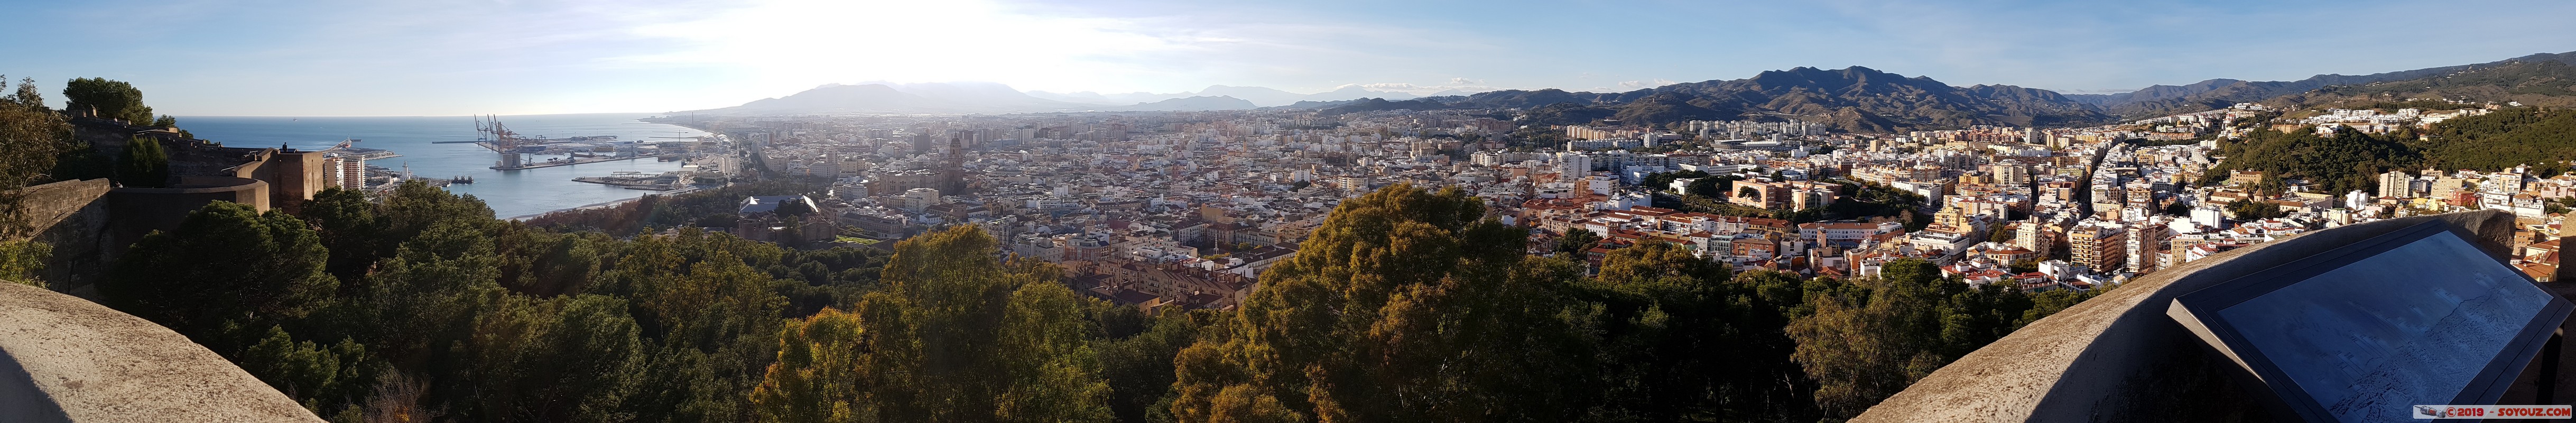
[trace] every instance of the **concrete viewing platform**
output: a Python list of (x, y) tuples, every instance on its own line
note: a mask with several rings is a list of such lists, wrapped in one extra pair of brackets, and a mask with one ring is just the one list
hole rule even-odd
[[(2243, 248), (2145, 276), (2016, 331), (1945, 366), (1861, 414), (1852, 422), (2164, 422), (2168, 421), (2231, 422), (2297, 420), (2267, 407), (2261, 399), (2272, 394), (2260, 385), (2250, 385), (2239, 364), (2212, 351), (2187, 328), (2168, 315), (2168, 307), (2185, 294), (2307, 257), (2428, 222), (2441, 222), (2464, 230), (2473, 246), (2491, 256), (2508, 257), (2513, 215), (2495, 211), (2476, 211), (2368, 222), (2316, 231)], [(2498, 404), (2563, 404), (2568, 395), (2552, 393), (2557, 386), (2576, 386), (2576, 371), (2545, 372), (2546, 365), (2531, 365), (2504, 392)], [(2534, 357), (2534, 362), (2576, 360), (2576, 349)], [(2390, 408), (2370, 421), (2407, 419), (2403, 408)], [(2566, 297), (2571, 285), (2543, 282), (2541, 288)]]
[(0, 422), (26, 423), (219, 422), (323, 422), (297, 403), (211, 351), (162, 326), (79, 298), (25, 285), (0, 282)]

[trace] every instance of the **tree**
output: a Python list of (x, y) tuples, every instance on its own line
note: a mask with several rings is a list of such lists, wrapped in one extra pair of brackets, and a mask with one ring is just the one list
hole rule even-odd
[(155, 137), (134, 137), (118, 160), (116, 172), (117, 181), (125, 186), (140, 187), (161, 187), (166, 185), (171, 178), (167, 153)]
[[(0, 96), (0, 241), (0, 254), (0, 283), (16, 283), (39, 286), (46, 284), (33, 273), (44, 267), (51, 254), (51, 245), (28, 238), (35, 229), (26, 215), (23, 188), (50, 179), (61, 150), (70, 139), (70, 128), (63, 118), (45, 107), (41, 95), (31, 79), (24, 79), (11, 94)], [(0, 91), (8, 90), (8, 80), (0, 75)]]
[(1088, 338), (1086, 301), (1055, 281), (1060, 272), (1048, 264), (998, 261), (998, 243), (974, 226), (959, 226), (901, 241), (884, 274), (890, 289), (865, 295), (851, 314), (828, 310), (782, 329), (777, 362), (769, 367), (750, 401), (762, 421), (906, 421), (1105, 422), (1113, 418), (1107, 403), (1110, 387), (1099, 377), (1100, 362)]
[[(16, 238), (33, 228), (24, 220), (21, 188), (49, 179), (61, 151), (71, 138), (70, 127), (60, 115), (47, 109), (32, 80), (28, 79), (21, 83), (12, 94), (0, 97), (0, 238)], [(9, 87), (5, 76), (0, 76), (0, 91)]]
[(100, 78), (77, 78), (69, 81), (63, 93), (67, 100), (66, 111), (76, 115), (87, 115), (93, 113), (98, 117), (123, 120), (130, 123), (141, 124), (154, 121), (153, 109), (143, 104), (141, 91), (128, 83)]
[(2235, 219), (2242, 221), (2249, 221), (2287, 216), (2288, 212), (2283, 210), (2277, 205), (2270, 202), (2246, 198), (2229, 202), (2226, 206)]
[(773, 213), (778, 216), (783, 217), (789, 217), (802, 216), (810, 214), (815, 210), (809, 206), (800, 198), (786, 201), (777, 206)]
[(259, 213), (245, 205), (217, 200), (189, 214), (176, 230), (145, 235), (117, 264), (102, 291), (119, 309), (199, 338), (233, 322), (271, 322), (303, 315), (337, 290), (338, 282), (323, 271), (327, 256), (317, 235), (300, 220), (280, 212)]
[(738, 221), (737, 215), (730, 213), (719, 213), (700, 218), (691, 223), (694, 226), (708, 228), (724, 228), (729, 229), (735, 227)]
[(1575, 228), (1568, 230), (1566, 234), (1558, 239), (1554, 251), (1560, 254), (1570, 257), (1576, 257), (1593, 247), (1602, 239), (1598, 234), (1586, 229)]
[(1695, 256), (1677, 244), (1650, 242), (1612, 252), (1604, 258), (1598, 277), (1588, 286), (1593, 300), (1602, 304), (1599, 330), (1607, 377), (1604, 407), (1631, 421), (1789, 421), (1814, 419), (1801, 383), (1782, 383), (1803, 379), (1799, 366), (1788, 358), (1796, 343), (1780, 333), (1788, 318), (1784, 307), (1799, 304), (1798, 278), (1784, 273), (1764, 271), (1731, 278), (1725, 265)]
[(1176, 358), (1172, 416), (1182, 422), (1279, 421), (1508, 421), (1573, 419), (1590, 403), (1592, 370), (1589, 345), (1565, 315), (1582, 315), (1567, 298), (1565, 283), (1578, 273), (1568, 261), (1523, 261), (1526, 231), (1486, 218), (1482, 201), (1452, 187), (1434, 193), (1400, 183), (1343, 203), (1301, 244), (1300, 252), (1262, 274), (1263, 287)]

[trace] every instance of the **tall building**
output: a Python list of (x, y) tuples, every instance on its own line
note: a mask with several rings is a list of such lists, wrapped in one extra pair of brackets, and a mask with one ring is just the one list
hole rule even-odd
[(939, 169), (937, 190), (943, 195), (966, 195), (967, 186), (963, 178), (963, 163), (968, 141), (967, 135), (962, 134), (951, 134), (948, 146), (943, 151), (941, 168)]
[(1592, 157), (1583, 154), (1568, 152), (1559, 152), (1555, 158), (1560, 172), (1570, 179), (1588, 173), (1592, 168)]
[(356, 156), (333, 154), (325, 157), (329, 164), (333, 185), (348, 190), (363, 190), (366, 186), (366, 167), (365, 160)]
[(2068, 239), (2072, 261), (2100, 273), (2114, 273), (2125, 266), (2128, 246), (2126, 240), (2126, 228), (2121, 223), (2110, 221), (2088, 220), (2073, 227), (2068, 233)]
[[(2011, 163), (1997, 163), (1989, 166), (1989, 173), (1993, 175), (1996, 184), (2004, 186), (2020, 188), (2029, 186), (2033, 181), (2031, 177), (2029, 167), (2023, 165)], [(2024, 192), (2017, 189), (2015, 192)]]
[(2167, 223), (2169, 218), (2161, 215), (2151, 217), (2144, 222), (2131, 225), (2125, 235), (2126, 249), (2126, 264), (2129, 271), (2142, 274), (2159, 270), (2161, 262), (2156, 258), (2164, 253), (2163, 249), (2168, 245), (2171, 231)]
[(2054, 250), (2061, 232), (2055, 223), (2033, 218), (2019, 223), (2020, 229), (2014, 231), (2015, 238), (2010, 242), (2015, 246), (2031, 251), (2043, 257), (2050, 256)]
[(2403, 170), (2392, 170), (2392, 171), (2379, 175), (2379, 182), (2378, 197), (2412, 198), (2414, 179)]

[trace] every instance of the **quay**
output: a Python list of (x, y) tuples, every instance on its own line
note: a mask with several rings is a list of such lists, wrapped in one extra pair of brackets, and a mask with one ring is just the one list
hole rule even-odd
[(595, 163), (629, 160), (662, 156), (660, 154), (637, 154), (639, 155), (590, 158), (573, 157), (565, 160), (525, 163), (515, 167), (495, 166), (489, 168), (497, 170), (518, 170)]

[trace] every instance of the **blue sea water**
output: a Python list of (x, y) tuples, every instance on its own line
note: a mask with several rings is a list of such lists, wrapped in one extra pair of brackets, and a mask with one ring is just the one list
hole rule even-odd
[[(450, 192), (473, 195), (488, 203), (498, 217), (513, 217), (637, 197), (654, 192), (571, 181), (576, 176), (605, 176), (618, 171), (657, 173), (680, 169), (681, 163), (642, 159), (509, 171), (492, 170), (498, 155), (476, 144), (432, 144), (437, 141), (471, 141), (478, 137), (473, 117), (289, 117), (179, 116), (180, 127), (200, 138), (238, 147), (284, 146), (317, 151), (351, 138), (362, 140), (354, 146), (390, 150), (403, 156), (372, 161), (368, 164), (400, 171), (406, 166), (419, 178), (474, 177), (478, 183), (451, 185)], [(658, 137), (695, 137), (706, 133), (678, 126), (637, 121), (653, 114), (615, 113), (505, 116), (498, 118), (520, 136), (563, 138), (578, 136), (616, 135), (620, 141), (656, 141)], [(534, 162), (558, 156), (531, 156)]]

